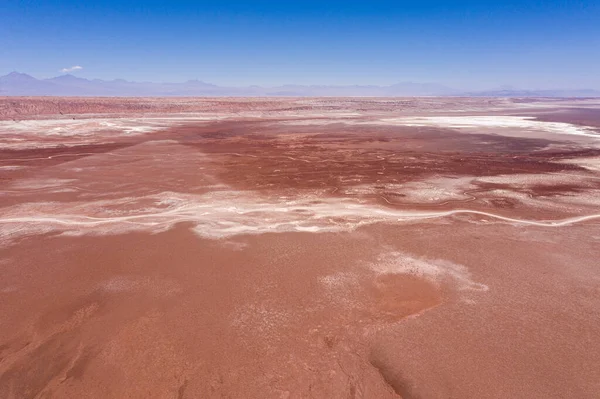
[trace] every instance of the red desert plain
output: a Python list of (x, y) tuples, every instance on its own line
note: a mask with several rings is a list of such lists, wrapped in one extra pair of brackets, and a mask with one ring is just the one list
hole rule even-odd
[(453, 98), (205, 98), (32, 98), (0, 97), (0, 398), (600, 398), (600, 100)]

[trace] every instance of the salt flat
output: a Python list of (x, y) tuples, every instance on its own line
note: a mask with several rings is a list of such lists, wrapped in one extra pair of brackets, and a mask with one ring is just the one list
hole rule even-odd
[(458, 98), (192, 99), (156, 99), (0, 98), (0, 397), (122, 398), (211, 397), (283, 398), (307, 397), (448, 398), (515, 397), (532, 398), (597, 397), (600, 393), (600, 347), (595, 337), (600, 335), (600, 171), (600, 107), (596, 100), (527, 100)]

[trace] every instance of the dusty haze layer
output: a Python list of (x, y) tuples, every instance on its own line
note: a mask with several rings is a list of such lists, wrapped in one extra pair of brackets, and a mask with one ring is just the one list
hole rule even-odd
[(219, 99), (0, 98), (0, 398), (196, 398), (203, 397), (262, 398), (595, 398), (600, 396), (600, 268), (600, 100), (580, 100), (435, 98)]

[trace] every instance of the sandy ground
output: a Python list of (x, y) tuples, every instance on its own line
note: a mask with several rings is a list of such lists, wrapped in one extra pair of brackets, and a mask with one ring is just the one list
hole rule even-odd
[(415, 99), (154, 99), (0, 98), (0, 398), (29, 398), (596, 398), (600, 396), (600, 268), (600, 104), (597, 100)]

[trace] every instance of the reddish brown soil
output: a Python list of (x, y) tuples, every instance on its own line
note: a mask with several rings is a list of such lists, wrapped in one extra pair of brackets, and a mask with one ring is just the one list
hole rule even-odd
[[(549, 222), (599, 213), (600, 173), (574, 161), (600, 157), (595, 138), (571, 140), (553, 134), (540, 138), (457, 132), (451, 129), (367, 124), (376, 115), (404, 110), (440, 113), (466, 106), (497, 116), (500, 100), (472, 99), (449, 100), (369, 99), (276, 99), (15, 99), (0, 99), (3, 116), (49, 118), (58, 109), (90, 119), (113, 111), (115, 122), (126, 113), (213, 112), (229, 115), (228, 120), (172, 120), (163, 128), (140, 135), (106, 133), (68, 137), (68, 146), (55, 146), (62, 136), (47, 138), (43, 127), (22, 134), (50, 147), (0, 148), (0, 398), (473, 398), (595, 398), (599, 396), (600, 320), (600, 222), (596, 218), (555, 227)], [(460, 209), (484, 213), (404, 220), (404, 212), (441, 212)], [(347, 124), (334, 115), (313, 115), (313, 111), (354, 112)], [(542, 103), (545, 117), (568, 113), (553, 103)], [(331, 124), (285, 123), (318, 118)], [(262, 116), (237, 115), (247, 111), (269, 113)]]
[[(285, 98), (129, 98), (25, 97), (0, 97), (0, 119), (23, 119), (55, 117), (83, 117), (100, 114), (109, 114), (115, 116), (138, 114), (173, 113), (190, 112), (196, 113), (217, 111), (234, 113), (246, 111), (279, 112), (302, 112), (315, 110), (330, 111), (351, 109), (355, 111), (376, 111), (400, 109), (413, 109), (422, 110), (428, 107), (423, 101), (409, 98), (401, 99), (372, 99), (368, 100), (345, 98), (299, 99)], [(463, 99), (438, 100), (432, 104), (435, 109), (452, 109), (457, 102), (459, 106), (466, 104), (483, 108), (508, 102), (502, 99)]]

